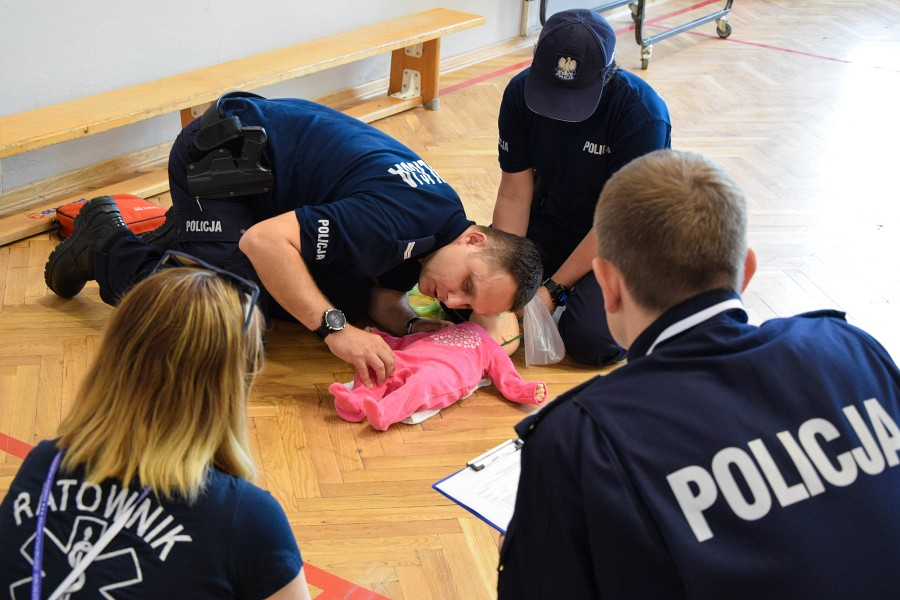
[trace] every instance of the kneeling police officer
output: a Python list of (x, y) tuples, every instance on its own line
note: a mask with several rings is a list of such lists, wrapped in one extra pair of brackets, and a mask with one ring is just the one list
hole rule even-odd
[(321, 105), (301, 99), (267, 99), (241, 91), (220, 97), (204, 115), (187, 125), (176, 139), (168, 159), (172, 207), (162, 228), (139, 237), (130, 233), (111, 197), (97, 197), (86, 204), (76, 220), (74, 232), (51, 253), (44, 273), (48, 287), (63, 298), (78, 294), (88, 280), (98, 280), (102, 300), (114, 306), (134, 284), (149, 274), (170, 247), (262, 284), (266, 292), (262, 301), (269, 317), (294, 318), (316, 333), (336, 356), (352, 364), (367, 385), (393, 373), (393, 354), (382, 339), (350, 324), (368, 315), (383, 330), (398, 334), (441, 328), (444, 322), (417, 320), (405, 294), (417, 281), (422, 292), (437, 298), (450, 308), (468, 308), (485, 315), (523, 308), (540, 283), (540, 259), (532, 241), (477, 225), (468, 218), (454, 189), (406, 146), (365, 123)]

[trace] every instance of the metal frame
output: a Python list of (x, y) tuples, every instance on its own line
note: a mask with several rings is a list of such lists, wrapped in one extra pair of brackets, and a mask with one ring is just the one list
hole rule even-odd
[[(615, 0), (591, 9), (600, 13), (627, 4), (631, 11), (631, 15), (635, 25), (635, 41), (641, 48), (641, 70), (647, 70), (652, 52), (652, 44), (709, 22), (715, 20), (717, 35), (721, 38), (728, 38), (732, 31), (732, 27), (724, 17), (730, 12), (734, 0), (726, 0), (724, 8), (710, 14), (695, 19), (653, 36), (643, 37), (643, 27), (646, 16), (646, 0)], [(541, 0), (539, 17), (542, 27), (546, 21), (547, 0)]]
[[(627, 4), (634, 4), (636, 0), (615, 0), (591, 9), (598, 12), (602, 12), (608, 10)], [(546, 12), (548, 0), (541, 0), (539, 17), (542, 27), (546, 21)], [(635, 12), (632, 8), (632, 15), (634, 16)]]
[(635, 39), (637, 44), (641, 46), (641, 61), (643, 70), (647, 70), (652, 52), (652, 44), (709, 22), (715, 20), (717, 25), (717, 33), (720, 38), (728, 38), (732, 31), (732, 27), (724, 17), (732, 8), (733, 0), (727, 0), (723, 8), (715, 12), (693, 20), (658, 34), (644, 38), (642, 30), (644, 21), (646, 17), (646, 0), (637, 0), (636, 7), (632, 5), (632, 17), (635, 22)]

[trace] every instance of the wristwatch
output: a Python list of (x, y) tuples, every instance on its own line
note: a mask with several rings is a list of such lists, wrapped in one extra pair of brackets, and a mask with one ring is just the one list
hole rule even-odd
[(343, 330), (346, 325), (346, 318), (343, 312), (335, 308), (331, 308), (323, 312), (322, 325), (313, 332), (320, 340), (324, 340), (331, 333)]
[(555, 306), (560, 307), (566, 304), (571, 289), (564, 286), (554, 281), (549, 277), (543, 281), (541, 285), (547, 289), (550, 295), (551, 300)]

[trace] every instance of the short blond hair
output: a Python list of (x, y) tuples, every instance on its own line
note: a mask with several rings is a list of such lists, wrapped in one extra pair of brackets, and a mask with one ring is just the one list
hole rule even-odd
[(747, 246), (747, 211), (745, 195), (740, 185), (722, 168), (703, 156), (672, 150), (659, 150), (634, 160), (617, 172), (605, 185), (596, 208), (594, 221), (598, 242), (598, 255), (616, 265), (636, 302), (649, 310), (662, 311), (701, 292), (716, 289), (741, 290)]
[(263, 318), (255, 307), (248, 332), (244, 332), (245, 299), (235, 286), (211, 271), (189, 268), (165, 269), (134, 286), (114, 313), (72, 408), (59, 427), (60, 446), (67, 450), (62, 466), (66, 471), (84, 465), (86, 479), (97, 483), (112, 477), (128, 485), (135, 477), (161, 497), (182, 497), (191, 503), (204, 489), (209, 467), (214, 466), (234, 476), (252, 478), (256, 470), (249, 450), (246, 408), (251, 385), (262, 366), (262, 344)]

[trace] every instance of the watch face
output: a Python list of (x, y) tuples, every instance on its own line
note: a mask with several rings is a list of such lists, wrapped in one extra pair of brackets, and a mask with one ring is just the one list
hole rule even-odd
[(324, 317), (325, 324), (329, 329), (337, 331), (343, 329), (346, 323), (345, 315), (339, 310), (335, 309), (331, 309), (325, 312)]

